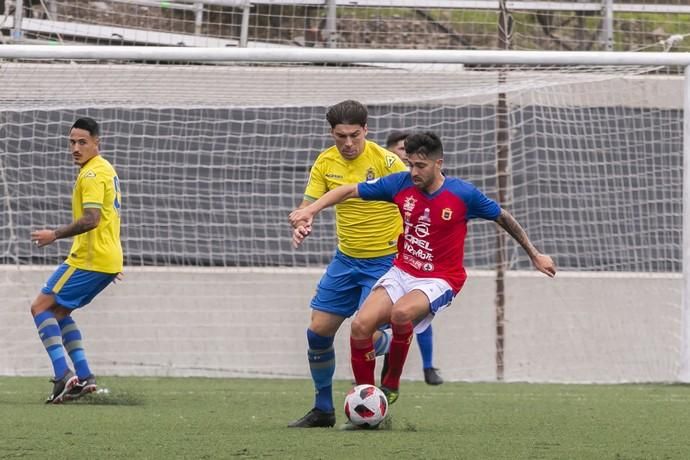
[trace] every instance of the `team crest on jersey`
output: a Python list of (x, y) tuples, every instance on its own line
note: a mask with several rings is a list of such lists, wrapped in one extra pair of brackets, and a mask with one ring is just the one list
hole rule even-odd
[(452, 214), (452, 210), (449, 208), (444, 208), (442, 211), (442, 219), (447, 221), (451, 220)]
[(409, 196), (405, 198), (405, 203), (404, 201), (403, 208), (404, 210), (409, 212), (413, 211), (417, 200), (413, 197)]
[(366, 176), (366, 180), (369, 181), (373, 180), (375, 177), (375, 173), (372, 167), (367, 170)]
[(388, 168), (390, 168), (395, 162), (396, 157), (392, 155), (387, 155), (385, 156), (386, 166)]

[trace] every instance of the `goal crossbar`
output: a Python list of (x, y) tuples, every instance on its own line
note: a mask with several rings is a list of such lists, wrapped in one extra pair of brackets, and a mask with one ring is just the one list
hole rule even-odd
[(94, 45), (72, 46), (38, 45), (5, 45), (0, 48), (0, 59), (35, 59), (39, 60), (70, 59), (102, 59), (166, 61), (261, 62), (300, 63), (305, 62), (342, 64), (355, 63), (420, 63), (487, 65), (592, 65), (606, 66), (627, 65), (664, 66), (690, 66), (690, 53), (679, 53), (579, 52), (539, 51), (461, 50), (340, 49), (290, 48), (204, 48), (129, 46), (98, 46)]

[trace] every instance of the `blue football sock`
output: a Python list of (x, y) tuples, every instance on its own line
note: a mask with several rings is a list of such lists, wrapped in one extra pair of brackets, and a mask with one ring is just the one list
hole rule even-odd
[(69, 369), (66, 359), (61, 337), (60, 328), (54, 315), (51, 311), (47, 310), (33, 317), (40, 338), (51, 360), (53, 366), (55, 379), (61, 379)]
[(433, 332), (430, 324), (429, 327), (424, 331), (416, 335), (419, 347), (421, 354), (423, 364), (423, 368), (426, 369), (433, 367)]
[(375, 356), (381, 356), (389, 352), (391, 337), (389, 331), (385, 330), (380, 330), (381, 335), (374, 344)]
[(309, 347), (308, 354), (309, 365), (316, 392), (315, 393), (315, 402), (314, 407), (326, 412), (333, 412), (332, 382), (335, 371), (335, 352), (333, 346), (334, 337), (324, 337), (308, 329), (307, 332), (307, 338)]
[(61, 331), (63, 346), (68, 353), (74, 365), (76, 373), (80, 380), (86, 379), (91, 373), (83, 347), (81, 333), (77, 325), (69, 315), (57, 322)]

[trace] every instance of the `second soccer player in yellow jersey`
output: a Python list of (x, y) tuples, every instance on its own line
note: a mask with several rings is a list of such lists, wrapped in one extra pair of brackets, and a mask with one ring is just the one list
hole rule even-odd
[[(69, 132), (70, 152), (75, 163), (80, 169), (74, 187), (72, 202), (72, 223), (53, 229), (41, 229), (32, 232), (31, 239), (39, 248), (48, 245), (61, 238), (75, 237), (69, 255), (48, 280), (32, 304), (31, 311), (42, 342), (52, 362), (54, 373), (52, 393), (46, 402), (55, 404), (71, 399), (75, 399), (96, 390), (96, 380), (89, 367), (82, 343), (82, 335), (71, 315), (73, 311), (86, 305), (118, 276), (123, 267), (123, 254), (120, 239), (120, 223), (121, 195), (119, 179), (113, 166), (99, 154), (100, 132), (98, 122), (85, 116), (74, 123)], [(65, 350), (74, 365), (75, 373), (71, 370), (66, 360)]]

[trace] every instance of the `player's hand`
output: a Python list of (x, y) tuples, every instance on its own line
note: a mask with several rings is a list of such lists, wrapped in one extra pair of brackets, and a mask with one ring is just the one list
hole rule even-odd
[(291, 212), (288, 218), (290, 223), (293, 228), (297, 228), (301, 226), (310, 229), (313, 222), (313, 214), (306, 208), (300, 208), (302, 209), (297, 209)]
[(43, 247), (52, 243), (56, 240), (56, 235), (54, 230), (48, 229), (44, 229), (31, 232), (31, 240), (35, 245), (39, 247)]
[(121, 282), (124, 278), (124, 274), (123, 272), (119, 272), (112, 281), (113, 284), (117, 284), (117, 282)]
[(297, 249), (302, 243), (306, 237), (310, 234), (312, 229), (311, 226), (306, 226), (300, 225), (293, 229), (292, 242), (293, 248)]
[(533, 264), (536, 269), (550, 277), (554, 277), (556, 273), (556, 269), (555, 264), (551, 257), (545, 254), (538, 253), (532, 260)]

